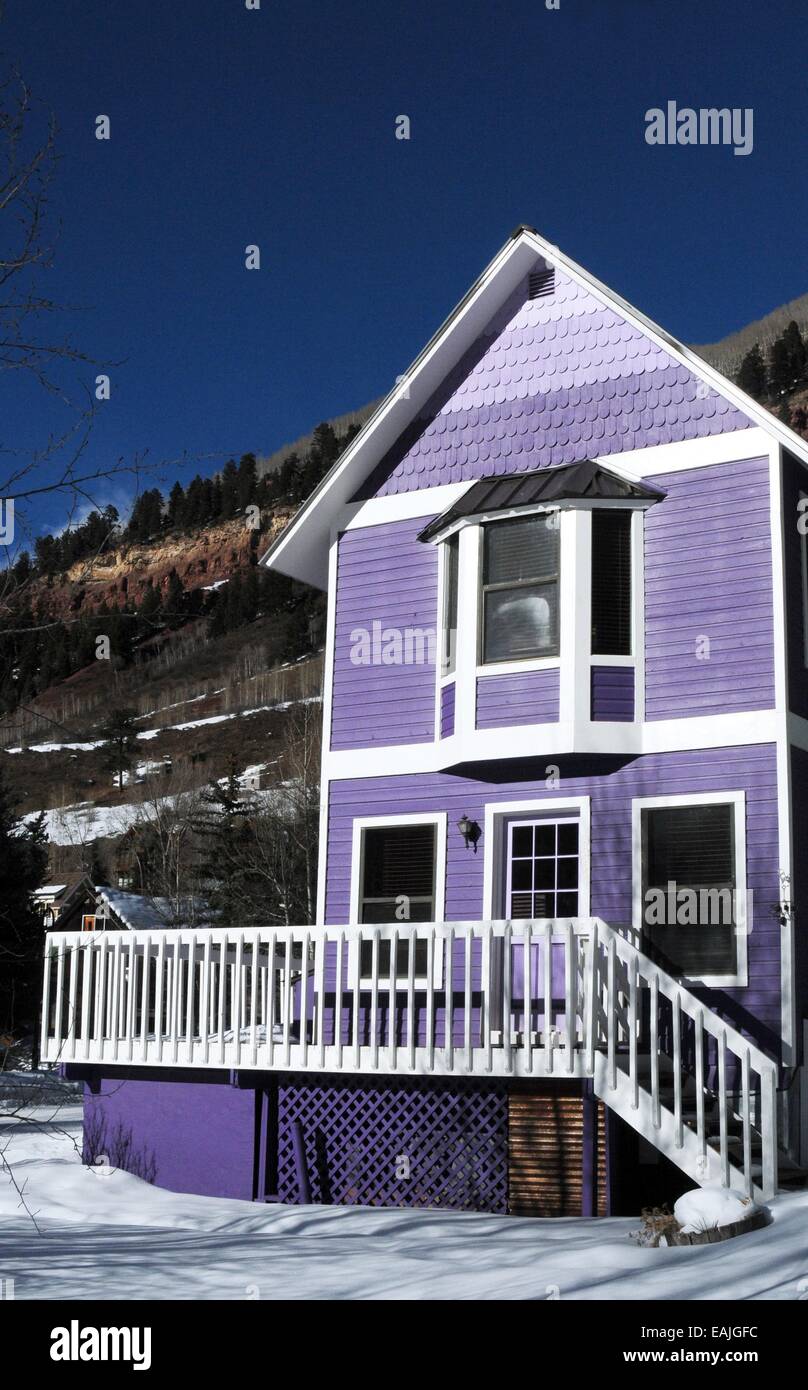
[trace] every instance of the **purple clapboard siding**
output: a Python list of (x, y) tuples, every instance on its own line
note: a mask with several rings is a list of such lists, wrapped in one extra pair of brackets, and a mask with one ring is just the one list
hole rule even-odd
[(476, 697), (476, 728), (492, 728), (535, 723), (557, 722), (559, 717), (559, 668), (554, 667), (508, 675), (478, 677)]
[[(359, 816), (446, 812), (448, 820), (445, 917), (450, 921), (480, 920), (485, 912), (483, 900), (484, 838), (475, 854), (467, 850), (454, 824), (463, 813), (485, 826), (485, 804), (536, 799), (543, 801), (586, 795), (591, 798), (591, 912), (616, 926), (632, 920), (632, 798), (740, 789), (746, 793), (747, 882), (752, 894), (750, 912), (752, 929), (748, 938), (749, 986), (704, 992), (705, 1000), (741, 1027), (749, 1027), (766, 1047), (780, 1035), (780, 928), (772, 910), (779, 897), (776, 764), (775, 745), (761, 744), (748, 747), (667, 752), (632, 758), (604, 770), (598, 759), (561, 761), (559, 785), (547, 785), (545, 758), (525, 759), (496, 781), (448, 772), (348, 780), (331, 783), (330, 791), (326, 921), (345, 924), (349, 919), (353, 819)], [(494, 905), (494, 916), (503, 915), (501, 902)]]
[(613, 721), (630, 722), (634, 720), (635, 702), (635, 677), (634, 668), (626, 666), (612, 667), (598, 665), (591, 668), (591, 717), (593, 721)]
[[(437, 609), (437, 548), (419, 543), (416, 538), (425, 523), (424, 517), (375, 527), (360, 528), (341, 535), (338, 552), (331, 748), (342, 749), (433, 740), (435, 719), (435, 628)], [(368, 633), (369, 643), (364, 653), (356, 634)]]
[(786, 590), (786, 629), (789, 709), (804, 718), (808, 718), (808, 670), (806, 666), (805, 625), (807, 619), (803, 594), (803, 567), (802, 550), (805, 543), (797, 528), (799, 514), (798, 507), (801, 495), (808, 496), (808, 469), (786, 451), (783, 457), (784, 558)]
[(772, 708), (775, 704), (772, 578), (768, 459), (757, 458), (650, 478), (666, 491), (665, 501), (649, 509), (645, 519), (645, 707), (647, 720), (716, 714)]
[(253, 1194), (255, 1127), (255, 1096), (229, 1085), (227, 1074), (200, 1077), (200, 1073), (175, 1068), (145, 1072), (105, 1067), (104, 1074), (85, 1086), (84, 1117), (84, 1162), (91, 1163), (104, 1153), (109, 1163), (173, 1191), (252, 1200)]
[(454, 734), (455, 728), (455, 682), (448, 682), (441, 687), (440, 720), (440, 734), (441, 738), (449, 737)]
[(358, 496), (399, 493), (440, 484), (549, 466), (750, 427), (749, 419), (623, 317), (561, 271), (556, 271), (554, 293), (530, 301), (526, 281), (511, 297), (373, 473)]

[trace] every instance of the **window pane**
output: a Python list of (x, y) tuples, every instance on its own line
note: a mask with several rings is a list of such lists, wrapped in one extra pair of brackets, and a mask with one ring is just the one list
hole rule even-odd
[(534, 887), (537, 889), (555, 889), (555, 871), (556, 861), (552, 857), (551, 859), (537, 859), (535, 862), (535, 872)]
[(578, 825), (573, 823), (561, 824), (558, 827), (558, 850), (560, 854), (577, 854), (578, 850)]
[(556, 827), (554, 823), (544, 824), (539, 823), (535, 828), (535, 854), (539, 856), (548, 855), (555, 853), (556, 835)]
[(490, 590), (485, 593), (484, 616), (484, 661), (489, 662), (556, 654), (558, 646), (558, 586), (554, 583), (499, 590)]
[(532, 854), (533, 848), (533, 831), (531, 826), (518, 826), (512, 828), (512, 852), (514, 856), (528, 856)]
[(488, 585), (542, 578), (554, 577), (558, 569), (559, 530), (556, 516), (535, 515), (519, 519), (490, 523), (484, 527), (484, 583)]
[(578, 884), (578, 862), (577, 858), (563, 858), (558, 860), (558, 877), (557, 882), (559, 888), (577, 888)]
[(576, 916), (578, 913), (578, 894), (575, 892), (562, 892), (557, 895), (557, 915), (562, 916)]
[(445, 544), (443, 639), (443, 671), (445, 675), (455, 669), (458, 599), (459, 535), (454, 535)]
[(631, 512), (616, 510), (594, 510), (592, 516), (592, 653), (602, 655), (631, 655)]
[(736, 886), (733, 806), (721, 805), (649, 809), (642, 811), (644, 932), (651, 954), (673, 973), (698, 975), (735, 973), (737, 967), (734, 892)]
[(532, 895), (528, 892), (516, 893), (512, 895), (510, 915), (515, 918), (529, 918), (532, 914)]
[[(398, 941), (396, 953), (396, 977), (407, 979), (409, 968), (409, 941)], [(415, 941), (415, 977), (423, 977), (427, 974), (428, 960), (428, 946), (426, 941)], [(391, 943), (387, 941), (379, 941), (378, 968), (380, 979), (389, 978)], [(365, 942), (360, 947), (361, 978), (372, 978), (372, 942)]]
[(532, 888), (532, 860), (515, 860), (512, 865), (512, 874), (511, 881), (513, 890), (523, 890)]
[(369, 828), (364, 831), (363, 850), (362, 921), (395, 921), (396, 900), (402, 897), (410, 899), (409, 920), (434, 920), (435, 825), (415, 825)]
[(534, 893), (533, 916), (540, 918), (550, 918), (554, 916), (554, 893)]

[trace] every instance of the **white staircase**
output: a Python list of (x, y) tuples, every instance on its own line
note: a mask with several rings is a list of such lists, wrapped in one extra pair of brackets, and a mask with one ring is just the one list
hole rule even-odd
[(588, 958), (585, 1030), (588, 1073), (592, 1076), (597, 1096), (700, 1186), (717, 1183), (765, 1201), (777, 1191), (777, 1064), (734, 1028), (708, 1009), (696, 996), (606, 924), (597, 920), (592, 927)]

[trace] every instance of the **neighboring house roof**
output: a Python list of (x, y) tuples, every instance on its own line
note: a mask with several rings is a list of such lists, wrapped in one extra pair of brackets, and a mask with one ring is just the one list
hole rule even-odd
[[(451, 480), (473, 483), (485, 474), (514, 472), (514, 457), (540, 453), (542, 466), (580, 461), (580, 455), (619, 455), (620, 451), (757, 425), (808, 465), (808, 443), (688, 348), (528, 227), (520, 227), (495, 257), (264, 556), (261, 563), (325, 589), (332, 521), (348, 503), (368, 494), (367, 481), (377, 476), (380, 490), (405, 491), (448, 481), (445, 464), (449, 459)], [(552, 267), (559, 273), (566, 305), (542, 304), (543, 285), (537, 276), (530, 324), (517, 317), (527, 279)], [(565, 374), (576, 342), (592, 367), (584, 381)], [(503, 362), (508, 368), (507, 400), (490, 388)], [(457, 418), (461, 414), (472, 423), (461, 444)], [(678, 434), (668, 431), (666, 412), (676, 413)], [(622, 429), (614, 429), (614, 416), (622, 414)]]
[(472, 517), (531, 506), (550, 504), (563, 500), (588, 499), (656, 502), (664, 496), (662, 489), (624, 479), (590, 460), (584, 460), (579, 463), (483, 479), (471, 485), (461, 498), (427, 525), (418, 535), (419, 541), (430, 541), (450, 528), (457, 522)]
[[(182, 926), (175, 921), (176, 914), (174, 901), (164, 897), (149, 897), (100, 885), (96, 890), (97, 906), (104, 905), (127, 929), (136, 930), (163, 929), (168, 926)], [(208, 919), (211, 915), (209, 904), (197, 899), (196, 904), (198, 915)]]
[(68, 884), (57, 884), (55, 885), (44, 885), (34, 891), (33, 896), (37, 899), (47, 899), (54, 900), (65, 892)]

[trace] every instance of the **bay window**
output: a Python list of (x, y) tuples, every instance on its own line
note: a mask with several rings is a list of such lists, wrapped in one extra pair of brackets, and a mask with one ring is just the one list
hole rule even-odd
[(482, 637), (481, 643), (483, 664), (557, 656), (559, 651), (559, 536), (558, 513), (552, 512), (487, 523), (483, 528), (483, 546), (481, 600)]
[(595, 509), (592, 514), (591, 613), (591, 651), (593, 655), (614, 656), (631, 655), (632, 578), (631, 534), (632, 512), (620, 509)]

